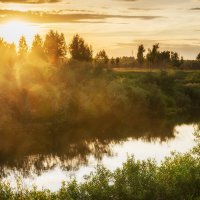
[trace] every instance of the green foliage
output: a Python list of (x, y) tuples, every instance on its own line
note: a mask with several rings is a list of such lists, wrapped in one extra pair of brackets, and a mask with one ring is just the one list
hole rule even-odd
[(160, 194), (161, 199), (167, 199), (171, 200), (176, 199), (194, 199), (200, 196), (199, 185), (200, 187), (200, 167), (199, 158), (197, 157), (192, 156), (191, 152), (183, 155), (175, 153), (170, 157), (166, 158), (166, 159), (162, 164), (158, 171), (158, 180), (160, 188)]
[(154, 161), (137, 161), (133, 158), (129, 158), (126, 163), (125, 162), (123, 166), (121, 169), (117, 169), (114, 173), (114, 186), (113, 184), (115, 198), (113, 199), (125, 199), (129, 200), (140, 199), (154, 199), (156, 198), (156, 194), (155, 189), (157, 185), (156, 184), (156, 175), (157, 167)]

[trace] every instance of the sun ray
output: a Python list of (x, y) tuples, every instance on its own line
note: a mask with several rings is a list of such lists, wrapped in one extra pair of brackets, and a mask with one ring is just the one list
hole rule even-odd
[(0, 28), (0, 37), (2, 37), (8, 42), (14, 43), (17, 45), (19, 40), (22, 35), (25, 36), (26, 39), (28, 44), (30, 44), (34, 36), (38, 31), (38, 29), (35, 25), (23, 22), (23, 21), (16, 20), (14, 21), (10, 21), (6, 23), (1, 25)]

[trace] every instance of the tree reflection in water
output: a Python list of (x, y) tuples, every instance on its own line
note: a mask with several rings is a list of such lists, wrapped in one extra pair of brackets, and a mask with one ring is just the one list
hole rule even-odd
[(57, 166), (66, 171), (76, 169), (81, 165), (87, 165), (89, 156), (91, 155), (95, 157), (95, 159), (100, 160), (104, 155), (113, 156), (109, 145), (112, 143), (119, 143), (126, 140), (128, 138), (135, 138), (133, 139), (143, 138), (144, 140), (151, 141), (159, 138), (161, 142), (174, 137), (174, 127), (178, 124), (194, 122), (194, 119), (189, 118), (185, 119), (179, 118), (179, 121), (171, 119), (153, 119), (153, 118), (134, 119), (130, 124), (130, 121), (120, 122), (100, 122), (82, 123), (82, 125), (75, 124), (71, 125), (64, 123), (25, 123), (24, 124), (18, 123), (13, 124), (2, 129), (0, 135), (1, 138), (0, 143), (0, 171), (1, 177), (5, 177), (14, 172), (14, 171), (19, 172), (25, 177), (36, 174), (39, 175), (43, 172), (52, 169)]

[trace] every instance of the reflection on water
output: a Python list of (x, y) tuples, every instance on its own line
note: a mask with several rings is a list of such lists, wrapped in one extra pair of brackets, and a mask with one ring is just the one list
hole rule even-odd
[(151, 120), (143, 118), (144, 119), (136, 119), (131, 123), (127, 123), (127, 125), (109, 121), (109, 123), (105, 121), (90, 122), (86, 121), (85, 125), (69, 125), (65, 122), (47, 123), (37, 123), (11, 124), (10, 126), (6, 126), (0, 133), (0, 163), (1, 177), (7, 176), (9, 172), (14, 170), (19, 172), (25, 176), (30, 176), (30, 174), (35, 174), (39, 175), (45, 171), (58, 166), (64, 170), (70, 170), (75, 169), (82, 165), (86, 165), (89, 161), (89, 156), (93, 156), (97, 160), (101, 160), (104, 155), (112, 155), (110, 145), (119, 143), (125, 141), (129, 138), (139, 139), (140, 138), (150, 141), (156, 140), (158, 138), (162, 141), (164, 141), (174, 137), (174, 133), (173, 130), (176, 123), (171, 121), (155, 119)]
[[(70, 180), (71, 177), (76, 177), (79, 181), (83, 181), (83, 176), (94, 170), (97, 164), (102, 164), (109, 169), (113, 170), (121, 166), (123, 162), (125, 162), (128, 156), (134, 155), (136, 159), (141, 159), (154, 158), (158, 163), (166, 156), (170, 155), (170, 152), (175, 150), (179, 152), (186, 152), (194, 146), (194, 138), (193, 134), (198, 127), (197, 125), (182, 125), (174, 127), (174, 137), (168, 137), (168, 139), (164, 140), (155, 137), (150, 140), (149, 137), (136, 138), (132, 137), (121, 138), (121, 140), (105, 140), (85, 141), (83, 146), (80, 146), (81, 149), (77, 149), (76, 145), (67, 146), (68, 150), (65, 154), (39, 154), (34, 156), (32, 155), (24, 158), (13, 163), (7, 162), (2, 165), (2, 173), (5, 175), (3, 179), (9, 181), (14, 187), (16, 177), (21, 175), (25, 176), (23, 180), (24, 186), (31, 187), (34, 183), (39, 189), (44, 188), (48, 188), (54, 191), (58, 190), (60, 188), (62, 181)], [(87, 146), (87, 152), (84, 151), (84, 145)], [(84, 154), (79, 153), (83, 150)]]

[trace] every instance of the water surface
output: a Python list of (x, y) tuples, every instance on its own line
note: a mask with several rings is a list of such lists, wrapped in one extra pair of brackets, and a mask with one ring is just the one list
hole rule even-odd
[[(142, 160), (151, 158), (156, 160), (159, 164), (166, 156), (169, 156), (171, 151), (177, 151), (183, 153), (191, 149), (194, 145), (194, 137), (193, 133), (198, 129), (198, 126), (194, 124), (188, 125), (178, 125), (174, 127), (172, 136), (164, 138), (160, 137), (127, 137), (119, 139), (108, 140), (108, 139), (103, 140), (99, 139), (88, 141), (81, 142), (79, 147), (73, 144), (66, 146), (67, 151), (62, 152), (55, 152), (44, 154), (46, 153), (26, 156), (22, 158), (17, 154), (16, 161), (12, 162), (6, 161), (1, 163), (3, 180), (10, 182), (13, 187), (16, 187), (16, 177), (23, 177), (23, 183), (25, 187), (30, 187), (35, 184), (39, 189), (46, 188), (55, 191), (60, 188), (62, 181), (67, 181), (75, 177), (79, 182), (83, 181), (84, 176), (95, 170), (95, 166), (98, 164), (102, 164), (107, 168), (114, 171), (117, 167), (121, 167), (124, 162), (126, 161), (129, 156), (133, 156), (138, 160)], [(84, 145), (87, 145), (86, 150)], [(19, 156), (19, 160), (17, 160), (18, 156)]]

